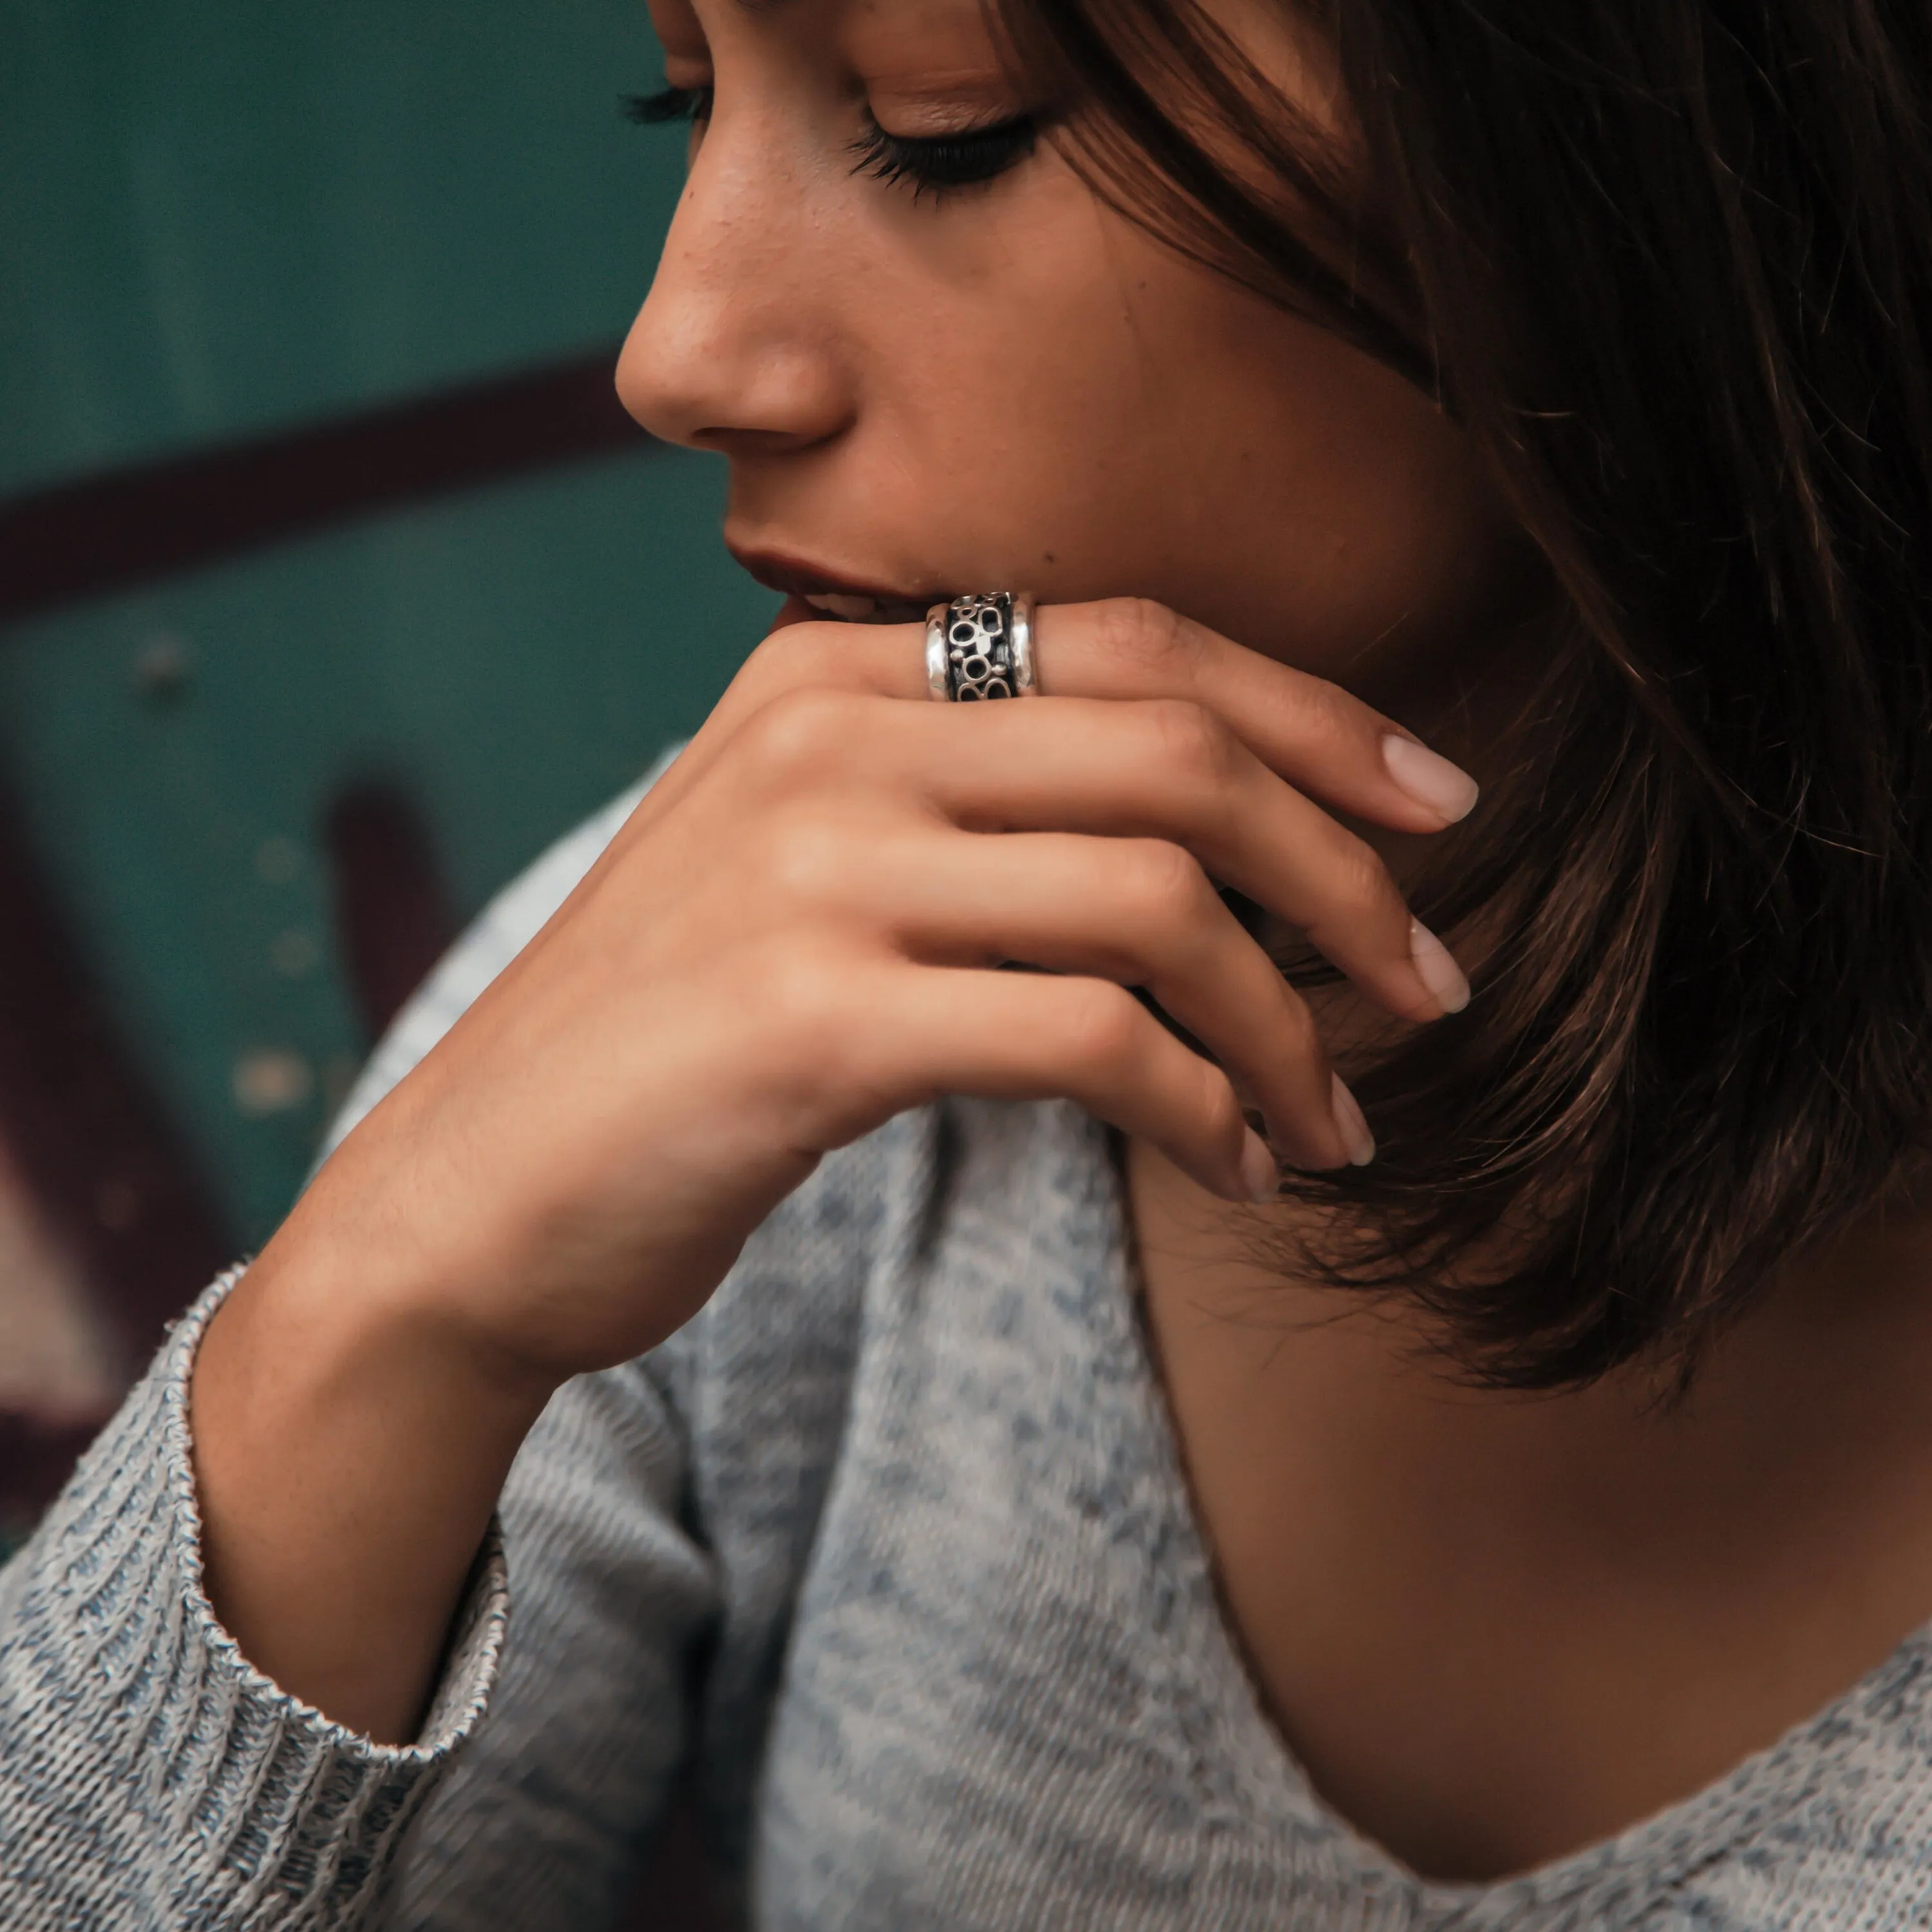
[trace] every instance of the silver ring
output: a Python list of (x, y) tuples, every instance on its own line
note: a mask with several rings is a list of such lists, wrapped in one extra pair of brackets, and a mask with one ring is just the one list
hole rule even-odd
[(929, 694), (940, 702), (972, 702), (1037, 694), (1034, 640), (1034, 600), (1026, 593), (1002, 592), (960, 596), (930, 608), (926, 619), (926, 664)]

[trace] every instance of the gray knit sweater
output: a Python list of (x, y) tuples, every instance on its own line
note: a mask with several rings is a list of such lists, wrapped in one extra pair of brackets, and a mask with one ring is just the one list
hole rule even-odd
[[(589, 1932), (610, 1923), (681, 1769), (694, 1781), (719, 1870), (746, 1924), (812, 1932), (1096, 1926), (1253, 1932), (1414, 1932), (1414, 1928), (1780, 1928), (1896, 1932), (1932, 1924), (1932, 1635), (1921, 1634), (1830, 1708), (1713, 1786), (1605, 1844), (1492, 1888), (1424, 1884), (1328, 1811), (1266, 1721), (1223, 1626), (1128, 1287), (1116, 1183), (1100, 1132), (1071, 1107), (956, 1104), (906, 1118), (832, 1161), (771, 1219), (706, 1311), (654, 1355), (562, 1390), (514, 1465), (419, 1744), (383, 1748), (335, 1726), (255, 1672), (214, 1620), (201, 1589), (184, 1388), (215, 1288), (180, 1327), (38, 1534), (0, 1577), (0, 1927), (28, 1928), (423, 1927)], [(398, 1077), (556, 904), (620, 820), (626, 800), (560, 848), (498, 904), (431, 983), (379, 1056), (352, 1112)]]

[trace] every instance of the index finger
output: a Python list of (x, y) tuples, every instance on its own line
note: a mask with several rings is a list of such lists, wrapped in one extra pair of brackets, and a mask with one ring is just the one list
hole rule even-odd
[[(1047, 698), (1187, 699), (1214, 712), (1265, 765), (1324, 804), (1398, 831), (1438, 832), (1467, 815), (1479, 795), (1475, 780), (1383, 714), (1337, 685), (1250, 650), (1150, 600), (1129, 598), (1039, 606), (1034, 622), (1039, 693)], [(806, 621), (774, 630), (754, 651), (693, 744), (694, 765), (751, 713), (789, 689), (818, 686), (928, 702), (922, 625)]]
[(1402, 831), (1437, 832), (1467, 816), (1479, 795), (1475, 781), (1384, 716), (1338, 685), (1247, 648), (1150, 599), (1125, 598), (1042, 608), (1035, 623), (1040, 688), (1044, 694), (1123, 698), (1185, 698), (1216, 713), (1264, 764), (1323, 803)]

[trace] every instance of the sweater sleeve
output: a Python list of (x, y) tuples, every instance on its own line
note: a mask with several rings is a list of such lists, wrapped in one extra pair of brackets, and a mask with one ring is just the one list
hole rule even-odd
[(598, 1932), (616, 1923), (633, 1893), (689, 1750), (704, 1661), (716, 1630), (719, 1599), (716, 1562), (683, 1522), (688, 1457), (682, 1422), (667, 1396), (663, 1365), (648, 1360), (578, 1379), (559, 1393), (519, 1454), (500, 1504), (514, 1616), (489, 1717), (426, 1804), (404, 1849), (386, 1925), (433, 1932)]
[[(520, 1455), (456, 1620), (428, 1718), (413, 1745), (385, 1747), (338, 1726), (254, 1670), (216, 1618), (203, 1590), (187, 1393), (197, 1342), (234, 1276), (216, 1283), (179, 1324), (32, 1538), (0, 1573), (0, 1925), (13, 1932), (368, 1928), (392, 1918), (442, 1927), (596, 1926), (595, 1915), (558, 1918), (476, 1888), (453, 1869), (500, 1822), (520, 1845), (532, 1872), (560, 1874), (559, 1899), (613, 1895), (682, 1744), (682, 1654), (709, 1603), (704, 1564), (674, 1526), (682, 1450), (656, 1386), (645, 1369), (589, 1378), (561, 1392)], [(372, 1060), (332, 1141), (400, 1079), (561, 903), (675, 751), (640, 783), (553, 848), (490, 906), (412, 1002)], [(417, 1818), (477, 1732), (494, 1738), (483, 1777), (460, 1788), (427, 1825)], [(508, 1640), (511, 1580), (525, 1597)]]
[(81, 1465), (40, 1528), (0, 1574), (0, 1922), (14, 1932), (86, 1926), (106, 1932), (159, 1928), (345, 1928), (362, 1923), (413, 1812), (454, 1748), (475, 1728), (497, 1670), (507, 1612), (503, 1556), (493, 1535), (458, 1612), (440, 1683), (417, 1742), (384, 1747), (336, 1724), (254, 1670), (218, 1621), (204, 1592), (188, 1427), (188, 1380), (197, 1340), (233, 1276), (218, 1282), (188, 1315)]

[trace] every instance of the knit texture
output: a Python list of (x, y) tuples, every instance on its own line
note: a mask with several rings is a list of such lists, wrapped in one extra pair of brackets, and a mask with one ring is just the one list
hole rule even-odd
[(0, 1924), (12, 1932), (71, 1928), (333, 1928), (362, 1924), (385, 1864), (452, 1748), (474, 1728), (502, 1646), (507, 1606), (501, 1546), (493, 1534), (459, 1615), (443, 1676), (418, 1742), (406, 1748), (381, 1746), (333, 1724), (253, 1670), (216, 1620), (202, 1590), (199, 1519), (190, 1472), (184, 1373), (206, 1318), (231, 1283), (219, 1282), (175, 1330), (158, 1362), (92, 1448), (38, 1534), (0, 1574)]
[[(1164, 1927), (1219, 1932), (1899, 1932), (1932, 1924), (1932, 1636), (1920, 1632), (1839, 1700), (1707, 1790), (1604, 1844), (1497, 1886), (1420, 1882), (1328, 1810), (1264, 1718), (1222, 1620), (1128, 1280), (1119, 1186), (1102, 1132), (1071, 1106), (952, 1102), (907, 1117), (826, 1162), (762, 1228), (706, 1310), (653, 1355), (561, 1390), (517, 1460), (500, 1504), (502, 1558), (485, 1552), (422, 1742), (387, 1750), (340, 1730), (249, 1670), (201, 1594), (184, 1392), (195, 1339), (220, 1286), (182, 1327), (36, 1537), (0, 1578), (0, 1924), (8, 1928), (410, 1925), (449, 1932), (590, 1932), (614, 1922), (680, 1774), (692, 1778), (735, 1913), (760, 1932)], [(553, 910), (622, 819), (622, 800), (501, 901), (400, 1022), (351, 1110), (374, 1104)]]

